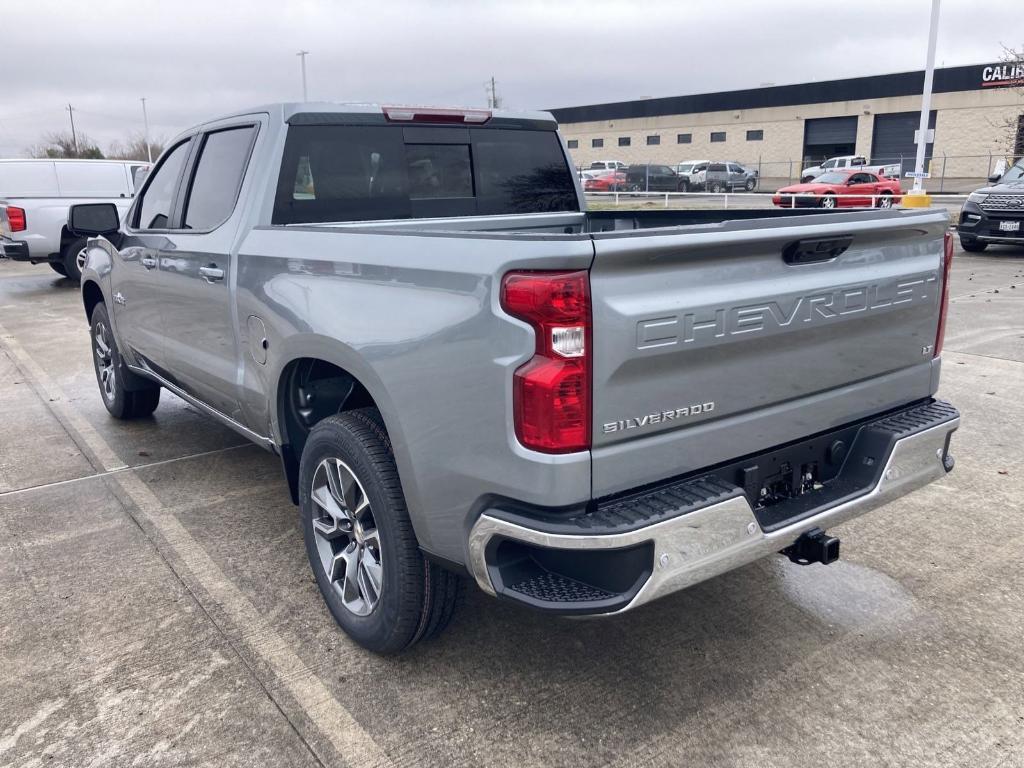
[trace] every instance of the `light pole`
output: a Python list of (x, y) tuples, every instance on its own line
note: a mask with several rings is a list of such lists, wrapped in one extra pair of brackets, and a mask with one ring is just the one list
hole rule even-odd
[(148, 117), (146, 107), (146, 98), (142, 97), (140, 100), (142, 104), (142, 108), (144, 120), (144, 141), (149, 162), (152, 163), (152, 155), (151, 146), (148, 140)]
[(925, 154), (928, 141), (928, 134), (936, 47), (940, 6), (940, 0), (932, 0), (929, 35), (919, 128), (917, 138), (917, 148), (913, 186), (911, 194), (921, 196), (925, 195), (923, 188)]
[(308, 101), (306, 70), (306, 56), (310, 53), (305, 50), (300, 50), (296, 55), (300, 57), (301, 63), (302, 88), (303, 102)]

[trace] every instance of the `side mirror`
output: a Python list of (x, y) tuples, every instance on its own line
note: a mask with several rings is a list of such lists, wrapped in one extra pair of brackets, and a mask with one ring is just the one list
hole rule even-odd
[(140, 190), (150, 171), (150, 167), (140, 166), (135, 171), (133, 180), (134, 190), (136, 193)]
[(998, 173), (994, 173), (988, 176), (988, 181), (992, 183), (997, 183), (1003, 175)]
[(100, 235), (109, 235), (118, 231), (120, 224), (120, 217), (117, 207), (112, 203), (94, 203), (92, 204), (80, 204), (71, 206), (69, 210), (68, 223), (68, 229), (75, 237), (84, 237)]

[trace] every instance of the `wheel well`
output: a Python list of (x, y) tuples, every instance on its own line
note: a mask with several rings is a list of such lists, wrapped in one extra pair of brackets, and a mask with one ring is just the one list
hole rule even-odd
[(282, 438), (281, 455), (293, 502), (298, 503), (298, 477), (299, 461), (310, 430), (323, 418), (352, 409), (377, 406), (372, 397), (356, 377), (332, 363), (317, 358), (302, 358), (290, 362), (282, 372), (277, 392), (277, 407)]
[(82, 294), (87, 320), (91, 321), (91, 316), (93, 311), (98, 304), (103, 303), (103, 297), (102, 292), (98, 285), (92, 281), (87, 281), (82, 286)]

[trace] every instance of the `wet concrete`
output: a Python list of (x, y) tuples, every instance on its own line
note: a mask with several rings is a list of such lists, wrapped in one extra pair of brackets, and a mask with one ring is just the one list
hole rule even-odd
[(765, 560), (609, 621), (558, 621), (489, 599), (470, 586), (448, 633), (398, 659), (381, 660), (354, 647), (332, 622), (317, 593), (277, 461), (167, 394), (153, 418), (126, 425), (108, 418), (96, 393), (83, 314), (75, 288), (43, 266), (0, 264), (0, 765), (539, 765), (892, 766), (1024, 765), (1024, 575), (1020, 566), (1024, 535), (1024, 252), (1004, 248), (956, 259), (941, 395), (960, 406), (964, 422), (953, 441), (958, 469), (944, 480), (841, 528), (843, 561), (800, 569), (779, 558)]

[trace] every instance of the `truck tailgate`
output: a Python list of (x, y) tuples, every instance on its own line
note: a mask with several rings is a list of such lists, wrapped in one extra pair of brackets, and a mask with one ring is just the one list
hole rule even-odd
[(938, 362), (933, 355), (942, 289), (943, 236), (949, 222), (944, 211), (832, 213), (792, 220), (758, 219), (664, 230), (597, 233), (591, 279), (594, 332), (593, 383), (593, 494), (602, 496), (746, 455), (927, 397), (934, 392)]

